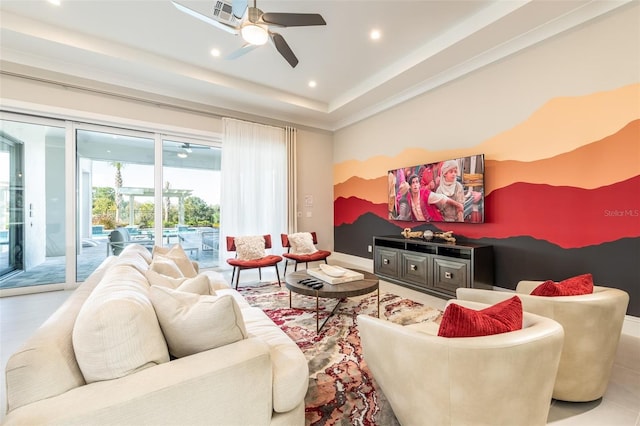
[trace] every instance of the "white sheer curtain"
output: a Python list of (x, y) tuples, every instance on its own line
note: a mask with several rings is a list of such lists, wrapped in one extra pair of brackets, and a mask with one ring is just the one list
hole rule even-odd
[(223, 118), (223, 130), (221, 172), (221, 218), (220, 241), (220, 266), (226, 265), (226, 259), (235, 255), (226, 251), (226, 236), (234, 236), (271, 234), (273, 247), (270, 253), (277, 254), (282, 253), (280, 234), (288, 232), (289, 225), (288, 192), (288, 155), (290, 150), (287, 141), (289, 137), (285, 129), (227, 118)]

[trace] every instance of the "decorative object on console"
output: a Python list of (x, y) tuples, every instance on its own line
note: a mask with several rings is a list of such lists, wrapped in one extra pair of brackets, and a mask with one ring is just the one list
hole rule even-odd
[(423, 233), (423, 237), (425, 240), (429, 240), (433, 239), (434, 235), (433, 231), (429, 230), (425, 230)]
[(452, 231), (448, 231), (444, 232), (438, 232), (434, 233), (434, 237), (446, 240), (446, 241), (451, 243), (455, 243), (456, 241), (455, 237), (453, 237)]
[(400, 234), (402, 235), (406, 238), (421, 238), (423, 235), (423, 231), (411, 231), (411, 228), (404, 228), (403, 232)]

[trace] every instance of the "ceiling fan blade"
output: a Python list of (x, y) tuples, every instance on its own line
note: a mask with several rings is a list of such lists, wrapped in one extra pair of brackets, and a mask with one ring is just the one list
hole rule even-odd
[(263, 13), (261, 19), (266, 23), (283, 27), (306, 26), (326, 25), (326, 22), (320, 14), (283, 13)]
[(243, 17), (248, 6), (248, 0), (233, 0), (232, 3), (232, 12), (236, 19), (241, 20), (242, 20)]
[(235, 35), (239, 34), (239, 29), (229, 25), (225, 24), (189, 8), (174, 1), (171, 1), (174, 6), (179, 10), (193, 17), (216, 27), (223, 30)]
[(247, 53), (253, 50), (257, 47), (260, 47), (257, 45), (253, 45), (249, 43), (247, 43), (240, 48), (228, 54), (228, 55), (224, 58), (229, 60), (231, 59), (235, 59), (242, 56)]
[(282, 35), (273, 32), (269, 32), (271, 39), (275, 46), (278, 51), (293, 68), (295, 68), (299, 61), (287, 43)]

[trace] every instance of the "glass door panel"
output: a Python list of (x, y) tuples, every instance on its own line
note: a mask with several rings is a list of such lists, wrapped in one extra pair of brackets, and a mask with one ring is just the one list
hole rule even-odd
[(221, 151), (220, 147), (205, 144), (165, 139), (163, 143), (163, 197), (163, 245), (172, 245), (179, 242), (191, 258), (198, 261), (201, 268), (209, 268), (218, 266), (219, 229), (220, 221), (220, 177)]
[(60, 284), (65, 282), (65, 196), (64, 127), (60, 127), (9, 120), (0, 120), (0, 290), (47, 284)]
[[(128, 244), (136, 242), (152, 249), (154, 240), (154, 139), (136, 133), (126, 134), (118, 131), (86, 130), (76, 130), (78, 215), (77, 220), (78, 248), (76, 281), (82, 281), (97, 268), (107, 255), (116, 254)], [(112, 230), (121, 229), (116, 237), (111, 236)]]

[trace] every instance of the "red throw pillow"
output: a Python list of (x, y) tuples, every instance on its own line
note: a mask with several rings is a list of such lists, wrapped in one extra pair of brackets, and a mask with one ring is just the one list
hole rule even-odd
[(522, 329), (523, 315), (522, 303), (519, 297), (513, 295), (513, 297), (489, 307), (481, 310), (476, 310), (464, 307), (454, 303), (449, 304), (445, 310), (438, 332), (438, 336), (447, 337), (469, 337), (484, 336), (503, 333)]
[(531, 293), (531, 295), (542, 296), (565, 296), (589, 294), (593, 293), (593, 281), (592, 274), (588, 273), (564, 280), (558, 283), (548, 280), (536, 287)]

